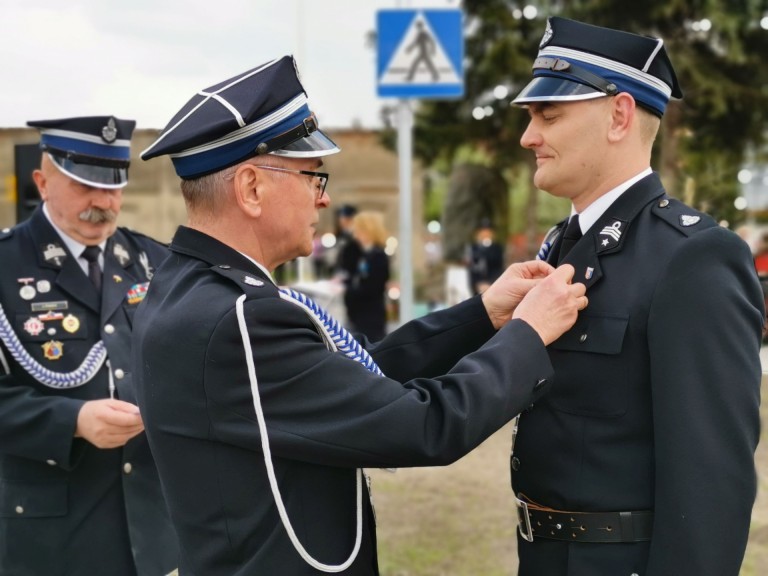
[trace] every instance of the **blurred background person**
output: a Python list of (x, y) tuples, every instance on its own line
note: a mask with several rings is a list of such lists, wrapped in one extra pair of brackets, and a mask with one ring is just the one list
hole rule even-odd
[(483, 218), (476, 229), (473, 242), (466, 247), (465, 263), (469, 274), (470, 289), (473, 295), (480, 294), (501, 275), (504, 269), (504, 247), (495, 240), (495, 233), (490, 219)]
[(383, 217), (379, 212), (364, 211), (356, 214), (352, 220), (352, 230), (353, 240), (360, 248), (359, 255), (347, 285), (345, 296), (348, 324), (352, 332), (363, 333), (370, 341), (378, 341), (386, 335), (387, 312), (386, 307), (386, 290), (390, 275), (389, 259), (384, 250), (387, 234), (383, 221)]

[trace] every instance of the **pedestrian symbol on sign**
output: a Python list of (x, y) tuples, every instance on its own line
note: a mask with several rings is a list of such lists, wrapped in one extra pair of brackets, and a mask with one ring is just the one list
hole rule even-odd
[(461, 80), (453, 64), (446, 54), (438, 35), (436, 35), (422, 12), (416, 12), (411, 23), (391, 57), (389, 63), (380, 79), (380, 86), (394, 86), (406, 83), (436, 85), (448, 84), (453, 85), (461, 85)]

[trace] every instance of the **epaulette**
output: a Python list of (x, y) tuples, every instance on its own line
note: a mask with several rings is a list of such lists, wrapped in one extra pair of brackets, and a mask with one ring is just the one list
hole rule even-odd
[(683, 234), (690, 236), (702, 230), (717, 226), (717, 224), (713, 218), (706, 214), (698, 211), (675, 199), (665, 195), (656, 200), (652, 209), (652, 213)]
[(11, 237), (13, 235), (14, 229), (12, 228), (3, 228), (0, 232), (0, 240), (4, 240)]
[(237, 284), (244, 293), (251, 297), (257, 297), (276, 296), (278, 288), (271, 282), (263, 279), (256, 275), (226, 264), (217, 265), (211, 266), (210, 270), (224, 277)]

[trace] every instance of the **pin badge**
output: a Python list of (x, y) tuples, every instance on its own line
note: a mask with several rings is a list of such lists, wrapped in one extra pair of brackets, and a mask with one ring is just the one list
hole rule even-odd
[(31, 317), (23, 323), (23, 327), (26, 332), (31, 335), (36, 336), (41, 333), (44, 329), (44, 324), (39, 318)]
[(36, 283), (36, 284), (38, 292), (42, 293), (46, 293), (50, 291), (51, 289), (51, 285), (49, 281), (47, 280), (41, 280)]
[(585, 273), (585, 280), (586, 278), (588, 280), (592, 278), (594, 272), (594, 268), (592, 267), (587, 267)]
[(116, 274), (112, 276), (115, 283), (119, 283), (122, 282), (122, 277)]
[(59, 341), (52, 340), (45, 343), (42, 346), (45, 358), (49, 360), (56, 360), (60, 359), (63, 355), (63, 343)]
[(36, 296), (37, 292), (34, 287), (29, 285), (25, 285), (20, 289), (19, 294), (22, 299), (27, 300), (32, 300)]
[(49, 311), (44, 314), (38, 315), (39, 319), (44, 322), (62, 320), (65, 316), (59, 312)]
[(67, 332), (72, 333), (77, 332), (80, 326), (80, 322), (78, 318), (72, 314), (68, 314), (62, 321), (62, 326)]
[(139, 303), (143, 300), (146, 295), (147, 289), (150, 282), (146, 282), (133, 285), (129, 290), (126, 295), (128, 303), (133, 305)]

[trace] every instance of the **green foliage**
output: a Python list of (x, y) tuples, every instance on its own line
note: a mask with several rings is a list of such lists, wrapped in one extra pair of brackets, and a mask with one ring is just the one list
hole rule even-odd
[[(768, 0), (653, 0), (635, 3), (624, 0), (548, 0), (517, 2), (502, 0), (466, 0), (465, 5), (465, 97), (449, 101), (422, 101), (416, 112), (414, 152), (426, 165), (440, 166), (439, 171), (447, 175), (452, 164), (469, 149), (479, 150), (485, 162), (507, 174), (517, 174), (530, 159), (530, 152), (522, 149), (518, 143), (527, 123), (527, 113), (508, 104), (530, 78), (530, 69), (548, 15), (560, 15), (600, 25), (663, 37), (684, 93), (678, 114), (668, 116), (662, 129), (672, 135), (657, 141), (657, 156), (665, 159), (658, 165), (673, 195), (683, 197), (686, 185), (695, 189), (693, 200), (697, 207), (705, 208), (717, 218), (737, 223), (740, 215), (734, 211), (733, 200), (739, 191), (736, 175), (748, 150), (761, 150), (768, 120), (768, 66), (764, 63), (768, 48), (768, 32), (759, 26), (760, 19), (768, 13)], [(518, 16), (514, 10), (530, 3), (538, 7), (538, 16), (532, 21)], [(528, 226), (541, 225), (541, 218), (532, 221), (517, 214), (509, 221)], [(477, 121), (471, 114), (479, 106), (492, 113)], [(514, 196), (524, 198), (530, 194), (516, 181)], [(507, 87), (508, 95), (501, 97), (493, 92), (497, 86)], [(712, 27), (700, 26), (704, 18), (709, 19)], [(512, 201), (513, 206), (520, 206), (520, 198)]]

